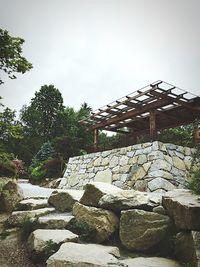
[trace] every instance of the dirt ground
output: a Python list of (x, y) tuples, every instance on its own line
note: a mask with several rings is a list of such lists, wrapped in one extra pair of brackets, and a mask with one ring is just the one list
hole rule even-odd
[[(10, 232), (10, 234), (3, 240), (0, 239), (0, 266), (3, 267), (36, 267), (29, 259), (25, 246), (21, 241), (19, 231), (16, 229), (8, 229), (10, 230), (5, 230)], [(4, 233), (5, 232), (4, 223), (8, 216), (7, 214), (0, 214), (0, 233)], [(3, 235), (1, 234), (0, 238)]]

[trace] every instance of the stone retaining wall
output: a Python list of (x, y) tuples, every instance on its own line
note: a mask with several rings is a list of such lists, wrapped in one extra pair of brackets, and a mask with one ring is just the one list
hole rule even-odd
[(98, 181), (110, 183), (124, 189), (129, 189), (133, 188), (142, 191), (154, 191), (158, 192), (167, 191), (177, 188), (183, 188), (184, 186), (186, 175), (191, 166), (192, 156), (195, 150), (188, 147), (184, 147), (172, 144), (155, 141), (156, 142), (139, 144), (117, 149), (70, 158), (64, 176), (61, 180), (59, 187), (60, 188), (82, 189), (85, 184), (94, 181)]

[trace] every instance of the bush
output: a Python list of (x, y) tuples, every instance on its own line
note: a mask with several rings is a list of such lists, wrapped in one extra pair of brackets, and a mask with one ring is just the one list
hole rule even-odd
[(46, 240), (45, 246), (45, 250), (44, 248), (45, 254), (45, 258), (46, 260), (59, 249), (59, 244), (54, 243), (52, 239), (51, 239), (47, 241)]
[(80, 222), (74, 218), (70, 220), (70, 221), (67, 225), (67, 229), (75, 233), (76, 234), (78, 234), (81, 241), (90, 242), (94, 242), (96, 237), (96, 229), (94, 227), (90, 226), (86, 223), (82, 222)]
[(41, 163), (36, 167), (31, 170), (30, 177), (30, 181), (34, 183), (37, 183), (42, 182), (40, 181), (46, 177), (46, 173), (45, 169), (43, 169), (44, 162)]
[(5, 153), (0, 153), (0, 176), (2, 177), (6, 176), (4, 177), (12, 177), (16, 176), (16, 169), (15, 165), (12, 161), (12, 155)]
[(200, 168), (197, 168), (192, 171), (190, 173), (189, 182), (188, 180), (187, 188), (193, 191), (197, 194), (200, 194)]
[(21, 160), (16, 159), (11, 161), (14, 163), (16, 169), (16, 173), (17, 177), (21, 178), (22, 177), (26, 174), (25, 173), (24, 162)]
[(188, 181), (186, 185), (187, 188), (193, 191), (197, 194), (200, 194), (200, 146), (199, 144), (196, 148), (196, 150), (193, 156), (192, 164), (192, 168), (190, 170), (188, 174)]
[(21, 229), (21, 236), (22, 240), (26, 240), (29, 237), (30, 233), (37, 229), (38, 222), (38, 218), (36, 215), (34, 218), (30, 218), (30, 217), (25, 218), (23, 222), (22, 223), (20, 231)]
[(10, 234), (11, 233), (5, 230), (1, 232), (0, 235), (0, 240), (5, 240)]
[(43, 170), (45, 170), (46, 176), (49, 178), (58, 178), (62, 176), (63, 167), (64, 167), (60, 159), (51, 159), (47, 161), (46, 162), (42, 167)]

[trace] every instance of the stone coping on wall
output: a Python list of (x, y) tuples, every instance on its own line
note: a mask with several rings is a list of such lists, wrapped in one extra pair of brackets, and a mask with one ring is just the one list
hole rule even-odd
[(63, 178), (62, 178), (58, 188), (67, 189), (82, 189), (88, 183), (95, 181), (106, 182), (117, 186), (123, 189), (134, 189), (142, 191), (160, 192), (172, 190), (176, 188), (184, 188), (187, 173), (191, 167), (193, 156), (195, 150), (194, 148), (184, 147), (169, 143), (164, 143), (157, 141), (155, 141), (111, 150), (84, 155), (70, 158)]

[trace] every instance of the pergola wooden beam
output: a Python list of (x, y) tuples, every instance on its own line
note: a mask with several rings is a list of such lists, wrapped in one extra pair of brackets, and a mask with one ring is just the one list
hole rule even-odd
[[(165, 129), (170, 127), (174, 127), (190, 123), (196, 119), (200, 119), (200, 98), (169, 84), (162, 81), (158, 81), (117, 100), (93, 113), (92, 115), (81, 122), (86, 126), (88, 130), (94, 130), (95, 144), (98, 144), (98, 130), (107, 130), (127, 134), (137, 132), (137, 134), (145, 132), (148, 130), (150, 133), (151, 139), (154, 139), (157, 130)], [(126, 126), (129, 130), (123, 129)]]
[(163, 106), (170, 104), (172, 102), (171, 98), (170, 100), (160, 99), (162, 100), (159, 100), (141, 107), (140, 109), (135, 109), (126, 113), (120, 115), (109, 119), (103, 122), (95, 124), (95, 125), (90, 126), (89, 130), (99, 129), (104, 127), (118, 122), (129, 118), (132, 117), (142, 114), (149, 111), (150, 110), (162, 107)]

